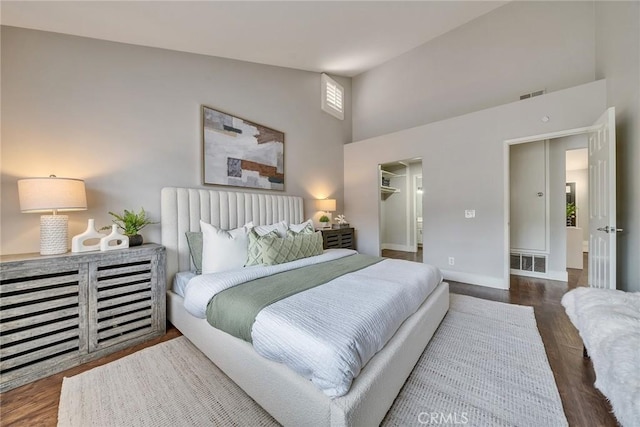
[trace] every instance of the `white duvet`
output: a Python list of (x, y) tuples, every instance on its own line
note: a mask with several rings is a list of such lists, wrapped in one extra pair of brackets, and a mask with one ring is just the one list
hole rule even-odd
[[(252, 339), (255, 350), (264, 357), (284, 364), (312, 382), (331, 398), (344, 395), (362, 368), (389, 340), (407, 317), (414, 313), (426, 298), (442, 280), (441, 272), (433, 266), (401, 260), (386, 259), (369, 267), (340, 277), (328, 283), (297, 294), (270, 305), (259, 313), (252, 328)], [(196, 276), (188, 283), (185, 290), (185, 308), (196, 317), (205, 318), (208, 303), (218, 292), (241, 283), (292, 269), (353, 255), (355, 251), (341, 249), (327, 251), (322, 255), (275, 266), (256, 266), (234, 271)]]

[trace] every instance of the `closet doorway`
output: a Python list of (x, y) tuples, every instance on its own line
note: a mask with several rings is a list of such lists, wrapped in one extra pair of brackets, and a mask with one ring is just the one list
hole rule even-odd
[(424, 207), (422, 181), (422, 158), (414, 158), (409, 160), (400, 160), (379, 165), (379, 206), (381, 254), (386, 257), (422, 262), (422, 249), (423, 211)]

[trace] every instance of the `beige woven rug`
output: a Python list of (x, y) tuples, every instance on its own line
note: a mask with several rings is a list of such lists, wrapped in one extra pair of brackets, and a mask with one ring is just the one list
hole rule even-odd
[[(452, 294), (450, 310), (382, 423), (387, 426), (424, 425), (517, 426), (567, 426), (561, 402), (536, 324), (532, 308), (500, 303)], [(185, 337), (179, 337), (70, 378), (65, 378), (62, 387), (58, 419), (58, 426), (172, 426), (270, 426), (278, 424), (272, 418), (202, 354)]]

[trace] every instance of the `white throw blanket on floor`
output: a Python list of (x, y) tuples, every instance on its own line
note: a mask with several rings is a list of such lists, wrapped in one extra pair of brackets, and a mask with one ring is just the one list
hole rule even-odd
[(577, 288), (564, 295), (562, 302), (571, 321), (578, 330), (593, 363), (596, 379), (595, 386), (610, 400), (615, 416), (623, 427), (635, 427), (640, 425), (640, 293), (628, 293), (615, 290), (591, 288)]

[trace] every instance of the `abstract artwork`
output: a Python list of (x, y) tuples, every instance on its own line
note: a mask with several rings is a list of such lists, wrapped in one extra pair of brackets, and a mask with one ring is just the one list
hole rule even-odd
[(284, 133), (269, 128), (207, 107), (203, 105), (202, 109), (203, 119), (203, 166), (204, 184), (211, 184), (275, 190), (284, 190)]

